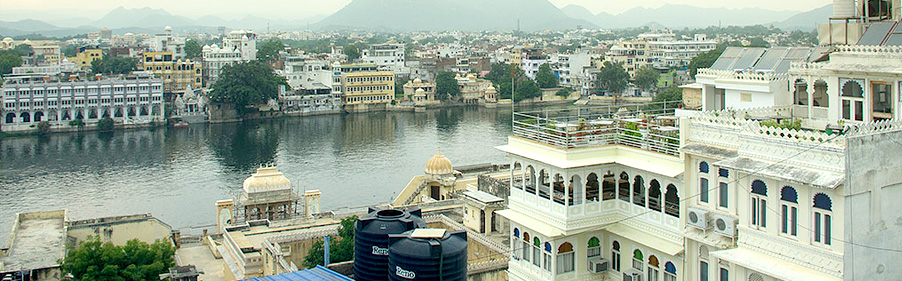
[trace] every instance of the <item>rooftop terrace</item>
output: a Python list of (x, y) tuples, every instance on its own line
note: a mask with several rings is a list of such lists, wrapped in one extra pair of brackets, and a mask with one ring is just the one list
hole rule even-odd
[(26, 213), (19, 213), (16, 218), (10, 238), (8, 255), (0, 258), (0, 272), (6, 272), (22, 270), (51, 268), (60, 266), (57, 261), (64, 258), (66, 236), (65, 223), (66, 215), (64, 210), (57, 211)]
[(580, 148), (616, 144), (630, 146), (675, 156), (679, 155), (680, 139), (679, 118), (673, 115), (680, 101), (665, 102), (569, 108), (567, 109), (520, 112), (514, 112), (513, 131), (515, 136), (566, 149)]

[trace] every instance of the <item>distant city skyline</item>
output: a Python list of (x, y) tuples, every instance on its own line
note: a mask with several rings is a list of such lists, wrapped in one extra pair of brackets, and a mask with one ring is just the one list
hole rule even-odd
[[(6, 21), (12, 21), (31, 18), (42, 19), (39, 15), (57, 18), (80, 18), (97, 19), (119, 6), (132, 9), (146, 7), (165, 10), (173, 14), (195, 18), (210, 15), (234, 19), (250, 15), (283, 19), (297, 19), (315, 16), (325, 16), (335, 12), (351, 2), (351, 0), (336, 0), (332, 1), (316, 0), (272, 0), (260, 5), (246, 5), (248, 1), (230, 0), (221, 0), (215, 1), (205, 0), (193, 1), (159, 0), (151, 2), (128, 0), (94, 0), (89, 2), (65, 0), (34, 0), (30, 1), (5, 1), (0, 7), (0, 16)], [(647, 0), (640, 3), (636, 1), (608, 0), (548, 0), (553, 4), (559, 7), (575, 4), (585, 7), (593, 13), (605, 12), (611, 14), (618, 14), (636, 7), (656, 8), (668, 4), (689, 5), (708, 8), (717, 7), (736, 9), (741, 8), (760, 8), (774, 10), (806, 11), (822, 7), (833, 2), (829, 0), (796, 0), (792, 1), (774, 0), (742, 1), (702, 0)]]

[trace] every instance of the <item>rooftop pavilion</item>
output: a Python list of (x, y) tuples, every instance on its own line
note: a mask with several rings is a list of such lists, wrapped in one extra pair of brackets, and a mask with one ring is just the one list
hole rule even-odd
[(566, 149), (570, 149), (615, 144), (630, 146), (675, 156), (679, 156), (680, 140), (679, 118), (673, 114), (681, 101), (569, 108), (565, 109), (521, 112), (514, 112), (513, 131), (514, 136)]

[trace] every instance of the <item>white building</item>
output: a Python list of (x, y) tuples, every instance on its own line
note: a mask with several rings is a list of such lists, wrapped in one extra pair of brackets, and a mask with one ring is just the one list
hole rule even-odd
[(405, 45), (402, 43), (386, 43), (382, 44), (374, 44), (365, 49), (361, 50), (361, 56), (360, 61), (363, 63), (375, 64), (381, 68), (394, 72), (404, 72), (405, 62)]
[(276, 71), (282, 76), (285, 77), (292, 90), (315, 89), (327, 89), (331, 90), (334, 78), (330, 62), (326, 60), (312, 58), (305, 56), (296, 56), (292, 57), (288, 57), (285, 62), (285, 69)]
[(185, 44), (184, 38), (178, 38), (173, 35), (173, 31), (170, 26), (166, 26), (163, 33), (156, 34), (154, 37), (152, 46), (151, 47), (153, 52), (172, 52), (174, 60), (183, 59), (186, 57)]
[(654, 66), (660, 67), (684, 66), (689, 64), (694, 57), (702, 53), (716, 49), (717, 45), (716, 41), (707, 39), (707, 36), (703, 34), (696, 34), (692, 40), (677, 40), (674, 34), (669, 32), (661, 33), (645, 34), (639, 35), (639, 40), (647, 43), (647, 53), (650, 58), (654, 60)]
[(121, 79), (106, 79), (98, 81), (72, 81), (46, 82), (42, 80), (14, 79), (7, 80), (3, 86), (3, 131), (28, 131), (37, 130), (36, 125), (43, 121), (48, 121), (53, 128), (66, 128), (70, 120), (81, 119), (88, 126), (95, 125), (100, 118), (109, 117), (119, 123), (132, 124), (154, 122), (162, 122), (164, 110), (162, 80), (144, 76), (132, 76)]
[(584, 80), (589, 77), (582, 77), (584, 74), (584, 68), (593, 66), (593, 61), (601, 57), (602, 53), (588, 50), (580, 50), (574, 53), (564, 54), (557, 53), (550, 56), (549, 62), (552, 70), (558, 79), (561, 87), (569, 87), (575, 89), (580, 89)]
[(210, 45), (205, 45), (202, 50), (203, 64), (204, 80), (208, 85), (214, 82), (219, 75), (221, 70), (224, 66), (239, 62), (245, 62), (255, 60), (257, 51), (256, 46), (256, 34), (250, 31), (236, 30), (229, 33), (222, 41), (222, 48), (216, 44)]

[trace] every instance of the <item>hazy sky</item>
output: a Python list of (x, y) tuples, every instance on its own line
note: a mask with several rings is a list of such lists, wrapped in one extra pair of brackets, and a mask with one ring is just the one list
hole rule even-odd
[[(165, 9), (171, 13), (195, 18), (212, 14), (228, 18), (235, 18), (250, 14), (258, 16), (270, 16), (280, 18), (301, 18), (316, 15), (328, 15), (338, 10), (352, 0), (187, 0), (156, 0), (150, 1), (122, 0), (3, 0), (0, 3), (0, 15), (6, 20), (16, 20), (24, 18), (34, 18), (37, 12), (43, 12), (45, 16), (74, 18), (81, 17), (96, 19), (116, 7), (137, 8), (148, 7)], [(832, 2), (831, 0), (753, 0), (749, 1), (729, 0), (646, 0), (642, 1), (632, 0), (548, 0), (559, 7), (571, 4), (582, 5), (594, 13), (603, 12), (617, 14), (634, 7), (641, 6), (652, 8), (659, 7), (665, 4), (684, 4), (705, 7), (720, 7), (733, 8), (756, 7), (777, 10), (788, 10), (805, 11), (821, 7)]]

